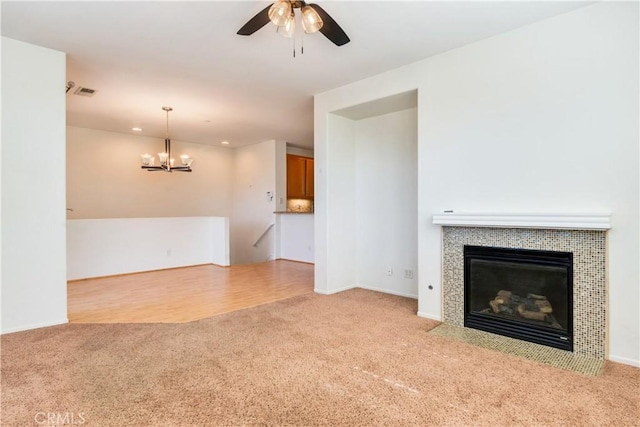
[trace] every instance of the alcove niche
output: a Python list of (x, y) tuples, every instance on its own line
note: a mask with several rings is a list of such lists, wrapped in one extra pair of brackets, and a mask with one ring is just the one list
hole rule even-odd
[(334, 111), (329, 114), (327, 133), (327, 226), (333, 230), (329, 249), (338, 251), (329, 256), (328, 263), (329, 276), (338, 279), (327, 284), (329, 293), (355, 286), (414, 298), (418, 297), (418, 225), (417, 98), (417, 89)]

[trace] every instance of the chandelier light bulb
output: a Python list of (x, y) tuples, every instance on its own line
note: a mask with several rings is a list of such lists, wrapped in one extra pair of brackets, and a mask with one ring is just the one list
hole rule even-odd
[(295, 16), (293, 12), (292, 12), (289, 18), (284, 24), (284, 25), (279, 27), (279, 34), (283, 36), (283, 37), (290, 38), (294, 36), (295, 32)]
[(323, 21), (315, 10), (310, 6), (306, 5), (301, 8), (301, 18), (302, 26), (305, 32), (309, 34), (316, 32), (321, 29), (323, 25)]
[(158, 155), (161, 165), (166, 165), (168, 156), (168, 153), (164, 152), (162, 153), (158, 153)]
[(292, 12), (292, 8), (290, 2), (285, 0), (281, 0), (274, 3), (269, 10), (268, 16), (272, 23), (279, 27), (284, 26)]

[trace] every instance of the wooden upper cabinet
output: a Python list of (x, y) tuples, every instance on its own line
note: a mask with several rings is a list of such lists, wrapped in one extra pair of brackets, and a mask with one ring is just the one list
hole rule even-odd
[(313, 198), (314, 192), (314, 171), (313, 158), (310, 158), (294, 155), (287, 154), (287, 198), (292, 199), (299, 198), (304, 199)]
[(306, 180), (305, 191), (307, 196), (313, 198), (314, 196), (314, 160), (310, 158), (305, 160), (306, 172)]
[(306, 194), (306, 186), (305, 182), (306, 166), (305, 158), (292, 155), (287, 155), (287, 198), (304, 198)]

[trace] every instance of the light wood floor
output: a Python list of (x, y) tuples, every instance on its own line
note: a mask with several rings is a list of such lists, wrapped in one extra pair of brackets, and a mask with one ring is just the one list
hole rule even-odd
[(278, 260), (264, 263), (223, 267), (208, 265), (68, 282), (68, 316), (71, 323), (160, 323), (186, 322), (313, 292), (314, 265), (283, 260)]

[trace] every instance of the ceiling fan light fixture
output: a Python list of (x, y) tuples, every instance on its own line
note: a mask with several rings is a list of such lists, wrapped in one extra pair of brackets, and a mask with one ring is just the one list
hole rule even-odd
[(282, 26), (278, 27), (278, 33), (284, 37), (288, 38), (292, 38), (295, 34), (296, 22), (294, 13), (292, 12), (289, 18)]
[(270, 8), (268, 12), (268, 16), (272, 23), (279, 27), (284, 26), (289, 19), (292, 13), (292, 8), (290, 2), (286, 0), (281, 0), (274, 3)]
[[(289, 22), (288, 27), (295, 25), (291, 22), (291, 14), (295, 13), (295, 9), (300, 9), (301, 21), (303, 28), (306, 33), (320, 32), (336, 46), (342, 46), (351, 41), (342, 28), (338, 24), (320, 5), (314, 3), (306, 4), (305, 0), (275, 0), (275, 2), (267, 6), (259, 12), (243, 25), (237, 32), (238, 35), (247, 36), (251, 35), (272, 21), (277, 27), (277, 32), (283, 35), (288, 36), (289, 31), (282, 31), (284, 26)], [(295, 41), (294, 43), (294, 57), (295, 55)]]
[(318, 31), (323, 27), (323, 22), (321, 18), (317, 12), (310, 5), (306, 5), (301, 8), (301, 18), (302, 26), (304, 30), (307, 34), (313, 33)]

